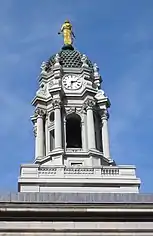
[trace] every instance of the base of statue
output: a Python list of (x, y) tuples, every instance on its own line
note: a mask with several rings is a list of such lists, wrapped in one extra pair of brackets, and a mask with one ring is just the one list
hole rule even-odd
[(62, 48), (62, 50), (68, 50), (66, 49), (73, 50), (74, 50), (74, 48), (71, 44), (69, 45), (64, 45)]

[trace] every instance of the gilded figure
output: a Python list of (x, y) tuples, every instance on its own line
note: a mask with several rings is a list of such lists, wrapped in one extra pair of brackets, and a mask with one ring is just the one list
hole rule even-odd
[(73, 40), (75, 37), (75, 36), (72, 30), (72, 26), (69, 20), (66, 20), (62, 26), (60, 32), (58, 32), (58, 34), (62, 34), (64, 39), (64, 45), (71, 45), (73, 44)]

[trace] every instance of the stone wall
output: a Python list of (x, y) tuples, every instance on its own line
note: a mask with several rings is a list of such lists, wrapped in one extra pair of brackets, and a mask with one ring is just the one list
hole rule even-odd
[(32, 221), (24, 221), (16, 222), (1, 221), (0, 224), (0, 235), (35, 235), (41, 235), (45, 236), (50, 235), (54, 235), (58, 236), (62, 235), (64, 236), (69, 235), (96, 235), (115, 236), (120, 235), (124, 236), (133, 235), (146, 236), (153, 235), (153, 223), (151, 222), (78, 222), (80, 221), (74, 222), (69, 221), (67, 222), (58, 222), (60, 221), (49, 222), (45, 221), (38, 221), (40, 222)]

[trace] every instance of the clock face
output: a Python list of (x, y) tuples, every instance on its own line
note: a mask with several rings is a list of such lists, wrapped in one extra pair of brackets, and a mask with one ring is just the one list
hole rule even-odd
[(75, 90), (80, 88), (82, 83), (82, 80), (80, 76), (74, 75), (67, 75), (63, 78), (62, 83), (63, 81), (63, 85), (66, 89), (70, 89)]

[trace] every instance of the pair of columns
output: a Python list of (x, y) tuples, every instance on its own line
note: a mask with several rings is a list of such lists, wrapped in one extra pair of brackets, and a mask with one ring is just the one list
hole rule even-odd
[[(45, 154), (44, 149), (45, 151), (45, 132), (44, 123), (45, 112), (44, 110), (40, 108), (36, 110), (37, 117), (36, 128), (36, 134), (35, 153), (35, 157), (38, 158), (42, 158)], [(92, 100), (88, 100), (86, 104), (87, 116), (87, 133), (88, 145), (88, 149), (96, 149), (95, 136), (95, 129), (93, 113), (93, 109), (94, 103)], [(55, 121), (54, 119), (55, 131), (55, 149), (62, 149), (62, 136), (61, 129), (62, 131), (61, 122), (61, 116), (60, 101), (58, 100), (54, 100), (53, 103), (54, 109), (54, 113)], [(108, 114), (106, 110), (105, 109), (102, 113), (101, 117), (102, 125), (102, 139), (103, 153), (106, 158), (110, 159), (109, 139), (108, 128)], [(81, 137), (84, 138), (86, 137)]]
[[(88, 145), (88, 149), (96, 149), (96, 145), (95, 130), (94, 119), (93, 115), (93, 111), (94, 101), (90, 100), (88, 100), (86, 104), (87, 116), (87, 131)], [(108, 114), (107, 110), (102, 110), (101, 118), (102, 126), (101, 124), (102, 134), (102, 138), (103, 154), (107, 159), (110, 159), (110, 154), (109, 141), (108, 124)]]
[[(37, 119), (36, 124), (36, 128), (35, 152), (35, 158), (42, 158), (45, 154), (45, 119), (45, 114), (46, 114), (44, 110), (40, 108), (39, 107), (36, 111)], [(61, 127), (61, 116), (60, 101), (58, 100), (54, 100), (53, 103), (54, 109), (54, 113), (55, 121), (54, 119), (55, 133), (55, 149), (61, 149), (62, 147)]]

